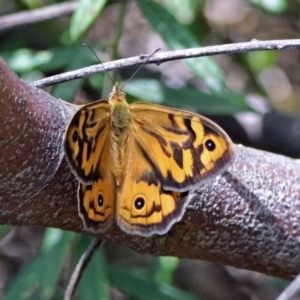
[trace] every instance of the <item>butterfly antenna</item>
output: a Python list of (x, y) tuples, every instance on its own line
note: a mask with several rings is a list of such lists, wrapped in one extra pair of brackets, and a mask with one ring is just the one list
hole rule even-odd
[(94, 55), (98, 61), (99, 63), (103, 68), (105, 72), (110, 79), (114, 87), (116, 84), (114, 82), (114, 81), (107, 70), (106, 70), (104, 66), (100, 60), (96, 53), (89, 45), (84, 43), (83, 46), (85, 46), (89, 48), (89, 49)]
[(123, 85), (120, 89), (121, 92), (123, 89), (127, 84), (139, 71), (150, 59), (154, 54), (161, 50), (161, 48), (157, 48), (159, 49), (156, 49), (153, 53), (148, 56), (148, 57), (139, 67), (130, 77)]

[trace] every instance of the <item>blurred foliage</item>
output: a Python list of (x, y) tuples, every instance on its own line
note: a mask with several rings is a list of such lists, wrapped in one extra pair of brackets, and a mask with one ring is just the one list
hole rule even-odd
[(99, 15), (104, 7), (107, 1), (105, 0), (85, 0), (83, 1), (79, 1), (79, 4), (72, 17), (70, 25), (70, 29), (69, 31), (71, 39), (75, 41), (79, 39), (93, 23)]
[(260, 7), (268, 12), (275, 13), (280, 13), (284, 12), (287, 8), (287, 0), (251, 0), (252, 3)]
[[(100, 60), (105, 61), (152, 52), (161, 46), (162, 51), (246, 41), (251, 39), (294, 38), (299, 34), (299, 1), (295, 0), (209, 0), (159, 0), (137, 0), (137, 5), (124, 1), (80, 0), (74, 15), (10, 29), (1, 33), (0, 54), (8, 64), (20, 77), (29, 82), (45, 77), (98, 63), (94, 55), (81, 43), (87, 43), (96, 51)], [(298, 115), (300, 108), (298, 99), (300, 74), (294, 63), (300, 59), (297, 51), (284, 52), (265, 51), (228, 56), (208, 57), (187, 59), (183, 62), (169, 62), (159, 66), (145, 66), (124, 88), (130, 101), (143, 100), (180, 108), (184, 108), (211, 115), (230, 115), (245, 112), (261, 113), (256, 107), (250, 106), (246, 100), (249, 95), (267, 96), (271, 108)], [(175, 258), (148, 258), (137, 262), (136, 255), (119, 246), (117, 255), (111, 257), (115, 247), (108, 245), (96, 252), (84, 273), (75, 299), (109, 299), (121, 292), (130, 299), (202, 299), (210, 299), (202, 289), (202, 294), (188, 289), (186, 284), (181, 284), (185, 291), (175, 284), (173, 277), (181, 261)], [(52, 229), (46, 229), (41, 247), (29, 256), (26, 263), (14, 263), (17, 267), (8, 279), (0, 276), (1, 285), (6, 287), (1, 290), (0, 299), (62, 299), (70, 275), (76, 263), (93, 238)], [(52, 87), (51, 92), (54, 96), (70, 101), (83, 103), (107, 96), (112, 84), (102, 73), (87, 78), (65, 83)], [(249, 284), (239, 278), (239, 271), (231, 271), (230, 275), (235, 272), (235, 279), (241, 289), (252, 290), (242, 299), (250, 299), (249, 294), (254, 294), (261, 299), (272, 299), (286, 285), (286, 281), (255, 275), (248, 275)], [(12, 1), (0, 0), (0, 16), (28, 11), (62, 2), (53, 0), (18, 0)], [(263, 79), (267, 71), (276, 69), (286, 76), (285, 87), (274, 78)], [(132, 67), (114, 74), (113, 78), (124, 83), (135, 72)], [(0, 226), (1, 241), (6, 241), (10, 234), (10, 227)], [(225, 292), (221, 292), (218, 299), (225, 299)], [(10, 255), (3, 253), (1, 258), (6, 259)], [(274, 92), (274, 86), (278, 87), (280, 92)], [(215, 295), (213, 286), (209, 295)], [(267, 83), (272, 80), (271, 88)], [(237, 135), (232, 136), (238, 141)]]

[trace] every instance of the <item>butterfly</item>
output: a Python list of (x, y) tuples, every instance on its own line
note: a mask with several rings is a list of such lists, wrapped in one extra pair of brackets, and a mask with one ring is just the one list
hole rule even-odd
[(115, 220), (119, 227), (127, 233), (134, 234), (147, 237), (156, 234), (162, 235), (168, 232), (172, 225), (182, 219), (184, 213), (192, 192), (196, 187), (224, 171), (233, 162), (235, 155), (235, 148), (229, 137), (220, 127), (210, 120), (197, 114), (149, 103), (138, 103), (128, 104), (124, 93), (115, 85), (108, 101), (102, 100), (83, 106), (78, 110), (70, 121), (67, 127), (64, 140), (65, 157), (72, 171), (79, 181), (78, 195), (79, 207), (79, 213), (86, 229), (95, 233), (105, 232)]

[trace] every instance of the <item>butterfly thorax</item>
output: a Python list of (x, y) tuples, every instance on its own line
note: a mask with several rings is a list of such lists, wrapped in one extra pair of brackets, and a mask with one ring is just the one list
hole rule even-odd
[(116, 86), (110, 95), (109, 100), (111, 111), (111, 143), (113, 151), (112, 152), (112, 168), (116, 183), (118, 187), (122, 182), (127, 159), (127, 147), (131, 121), (129, 106), (127, 102), (125, 97), (125, 93), (121, 92)]

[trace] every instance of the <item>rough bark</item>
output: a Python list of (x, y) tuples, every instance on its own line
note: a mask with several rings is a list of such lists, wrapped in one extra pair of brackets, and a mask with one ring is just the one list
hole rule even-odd
[[(196, 190), (183, 219), (171, 229), (167, 235), (148, 238), (128, 235), (121, 231), (114, 225), (105, 233), (105, 237), (128, 246), (142, 253), (150, 253), (154, 255), (169, 255), (220, 262), (240, 268), (259, 271), (267, 274), (289, 278), (300, 272), (300, 253), (299, 249), (300, 221), (299, 203), (300, 199), (300, 166), (299, 161), (282, 156), (237, 145), (238, 156), (234, 164), (222, 175)], [(62, 145), (64, 130), (69, 119), (77, 108), (54, 98), (42, 91), (23, 82), (0, 59), (0, 220), (2, 224), (21, 225), (34, 225), (59, 228), (84, 233), (81, 220), (78, 215), (76, 194), (77, 182), (64, 159)]]

